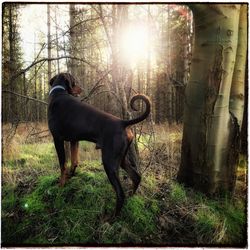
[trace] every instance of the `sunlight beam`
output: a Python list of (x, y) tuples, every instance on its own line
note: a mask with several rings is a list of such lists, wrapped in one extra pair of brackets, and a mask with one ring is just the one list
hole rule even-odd
[(133, 67), (135, 64), (142, 60), (146, 60), (147, 58), (147, 52), (150, 48), (149, 47), (149, 41), (148, 30), (146, 26), (144, 25), (130, 25), (124, 30), (121, 36), (120, 44), (121, 46), (121, 55), (124, 61)]

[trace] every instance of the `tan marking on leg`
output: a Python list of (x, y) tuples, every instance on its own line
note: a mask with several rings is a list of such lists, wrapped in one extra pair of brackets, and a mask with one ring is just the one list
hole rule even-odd
[(78, 141), (76, 142), (71, 142), (71, 172), (70, 170), (72, 176), (73, 175), (74, 175), (76, 167), (78, 166), (78, 153), (79, 143)]

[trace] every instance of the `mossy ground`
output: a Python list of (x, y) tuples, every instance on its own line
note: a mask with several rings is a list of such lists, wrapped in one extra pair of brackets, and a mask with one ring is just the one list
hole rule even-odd
[[(53, 145), (52, 143), (44, 143), (40, 144), (23, 144), (19, 153), (14, 159), (4, 160), (2, 170), (2, 242), (3, 246), (44, 245), (129, 245), (200, 246), (204, 245), (233, 246), (246, 246), (246, 224), (245, 197), (230, 200), (226, 198), (210, 199), (205, 196), (190, 189), (185, 188), (176, 182), (161, 175), (151, 166), (143, 175), (140, 187), (135, 195), (129, 196), (131, 184), (122, 170), (120, 176), (126, 195), (126, 201), (120, 216), (111, 220), (109, 217), (113, 214), (115, 205), (115, 194), (106, 176), (100, 161), (95, 159), (85, 161), (77, 170), (77, 175), (69, 180), (63, 189), (58, 186), (59, 171)], [(86, 152), (89, 147), (94, 150), (84, 142), (81, 146)], [(242, 158), (240, 169), (241, 173), (246, 167)]]

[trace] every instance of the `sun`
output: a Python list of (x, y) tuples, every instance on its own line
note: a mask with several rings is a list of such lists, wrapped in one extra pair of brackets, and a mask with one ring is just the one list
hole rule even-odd
[(147, 26), (141, 25), (129, 25), (124, 30), (120, 38), (121, 50), (121, 55), (125, 62), (132, 66), (141, 61), (147, 59), (147, 53), (150, 48), (149, 47), (149, 35), (148, 31)]

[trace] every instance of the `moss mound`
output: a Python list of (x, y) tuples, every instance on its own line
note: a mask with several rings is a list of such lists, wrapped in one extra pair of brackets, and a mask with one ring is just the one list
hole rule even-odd
[[(2, 207), (3, 211), (12, 211), (8, 214), (4, 213), (2, 219), (3, 229), (2, 238), (4, 244), (13, 244), (18, 245), (23, 244), (62, 245), (87, 244), (140, 243), (146, 235), (153, 234), (156, 229), (156, 219), (158, 208), (156, 200), (149, 200), (137, 195), (127, 198), (121, 216), (111, 221), (106, 218), (113, 214), (115, 206), (115, 194), (104, 173), (105, 172), (79, 172), (76, 177), (71, 178), (63, 189), (58, 186), (58, 175), (43, 176), (39, 178), (33, 191), (20, 196), (18, 190), (13, 188), (5, 189), (5, 194), (3, 197)], [(13, 222), (18, 226), (13, 228)]]

